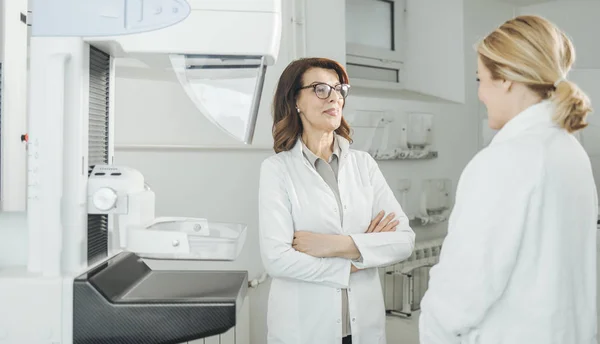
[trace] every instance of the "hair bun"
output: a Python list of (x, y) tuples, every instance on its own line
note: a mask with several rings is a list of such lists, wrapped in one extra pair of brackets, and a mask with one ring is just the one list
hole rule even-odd
[(589, 98), (581, 90), (575, 83), (567, 80), (561, 79), (555, 85), (556, 88), (553, 95), (552, 100), (556, 105), (556, 112), (554, 118), (555, 122), (571, 133), (584, 128), (587, 127), (586, 117), (592, 110)]

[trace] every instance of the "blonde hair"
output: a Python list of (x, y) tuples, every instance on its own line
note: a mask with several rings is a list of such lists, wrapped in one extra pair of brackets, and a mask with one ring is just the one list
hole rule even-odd
[(553, 119), (556, 123), (569, 132), (574, 132), (587, 126), (586, 119), (588, 113), (592, 111), (590, 101), (586, 94), (580, 90), (578, 86), (565, 78), (575, 60), (575, 50), (572, 43), (566, 34), (549, 21), (539, 16), (526, 15), (514, 18), (506, 22), (486, 37), (477, 45), (477, 51), (482, 62), (490, 71), (493, 79), (502, 79), (522, 83), (538, 94), (543, 99), (549, 99), (557, 106)]

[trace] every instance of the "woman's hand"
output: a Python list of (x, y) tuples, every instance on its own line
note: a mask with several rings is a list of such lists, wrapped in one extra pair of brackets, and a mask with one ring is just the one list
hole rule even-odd
[(321, 258), (336, 257), (351, 259), (356, 259), (361, 256), (352, 238), (348, 235), (326, 234), (322, 234), (303, 231), (298, 231), (294, 233), (294, 239), (291, 246), (296, 250), (312, 256)]
[[(386, 232), (390, 232), (395, 231), (397, 226), (400, 222), (398, 220), (390, 221), (395, 217), (394, 213), (389, 214), (384, 220), (384, 211), (380, 211), (376, 217), (372, 220), (366, 232), (367, 233)], [(353, 265), (351, 267), (351, 274), (362, 270)]]
[(395, 216), (394, 212), (389, 214), (384, 218), (385, 212), (381, 210), (377, 215), (371, 222), (366, 232), (367, 233), (387, 232), (391, 232), (395, 231), (398, 224), (399, 224), (399, 220), (391, 221)]
[(334, 246), (336, 243), (335, 237), (339, 235), (322, 234), (303, 231), (298, 231), (294, 233), (294, 239), (291, 246), (297, 251), (305, 253), (314, 257), (324, 258), (333, 256)]
[[(295, 250), (318, 258), (339, 257), (350, 259), (357, 259), (361, 256), (353, 240), (350, 236), (346, 235), (328, 234), (323, 234), (304, 231), (296, 231), (294, 235), (292, 246)], [(390, 232), (395, 231), (399, 221), (397, 220), (392, 220), (395, 216), (394, 212), (384, 217), (385, 214), (382, 210), (371, 222), (366, 232), (367, 233)]]
[[(295, 233), (294, 239), (292, 245), (293, 248), (298, 251), (319, 258), (334, 257), (345, 256), (339, 253), (343, 251), (343, 245), (350, 245), (354, 247), (355, 252), (358, 252), (352, 239), (348, 236), (322, 234), (300, 231)], [(351, 264), (351, 274), (362, 270)], [(348, 259), (358, 258), (354, 256)], [(352, 252), (351, 247), (348, 251)], [(352, 255), (347, 253), (346, 255)], [(340, 247), (339, 249), (335, 247)]]

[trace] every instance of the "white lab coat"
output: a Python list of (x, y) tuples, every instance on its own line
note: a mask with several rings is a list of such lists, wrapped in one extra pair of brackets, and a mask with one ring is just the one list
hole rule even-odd
[(450, 218), (448, 233), (443, 246), (439, 263), (431, 269), (429, 287), (421, 303), (420, 330), (421, 344), (597, 344), (596, 299), (596, 228), (598, 201), (589, 158), (576, 138), (552, 122), (553, 104), (546, 100), (527, 109), (506, 124), (496, 135), (488, 147), (482, 150), (466, 167), (459, 181), (455, 206)]
[[(261, 165), (259, 192), (259, 231), (261, 254), (265, 269), (272, 278), (267, 312), (268, 344), (340, 344), (342, 340), (342, 320), (341, 288), (348, 288), (349, 307), (353, 344), (386, 344), (385, 311), (382, 289), (377, 268), (402, 261), (411, 255), (414, 247), (414, 233), (408, 224), (408, 220), (372, 157), (366, 153), (349, 149), (348, 141), (337, 135), (341, 151), (339, 164), (338, 181), (341, 201), (343, 205), (343, 227), (340, 221), (338, 205), (334, 194), (318, 173), (303, 156), (301, 141), (297, 142), (293, 149), (267, 158)], [(316, 258), (292, 249), (293, 231), (306, 231), (329, 234), (350, 235), (362, 254), (362, 261), (353, 263), (364, 270), (351, 274), (351, 260), (340, 258)], [(365, 233), (372, 219), (381, 210), (395, 213), (400, 222), (395, 232), (375, 233)]]

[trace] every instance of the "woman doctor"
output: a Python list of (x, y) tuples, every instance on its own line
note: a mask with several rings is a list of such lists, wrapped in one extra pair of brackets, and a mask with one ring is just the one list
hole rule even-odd
[(535, 16), (520, 16), (506, 22), (483, 40), (478, 47), (479, 98), (487, 107), (490, 127), (499, 130), (489, 146), (476, 155), (463, 172), (458, 185), (455, 207), (451, 216), (439, 263), (431, 269), (429, 287), (421, 303), (420, 330), (421, 344), (483, 343), (506, 344), (597, 344), (596, 313), (596, 226), (598, 207), (597, 193), (588, 156), (573, 133), (586, 127), (586, 115), (591, 111), (588, 97), (567, 76), (575, 58), (574, 48), (565, 34), (545, 19)]
[(274, 98), (273, 110), (274, 114), (273, 134), (275, 155), (266, 159), (261, 166), (259, 193), (259, 223), (261, 255), (266, 270), (272, 278), (267, 313), (268, 344), (377, 344), (386, 343), (384, 302), (377, 268), (402, 261), (411, 255), (414, 247), (414, 234), (408, 224), (408, 220), (372, 157), (366, 153), (349, 149), (350, 127), (341, 115), (349, 89), (347, 74), (341, 65), (334, 61), (322, 58), (306, 58), (292, 62), (281, 75)]

